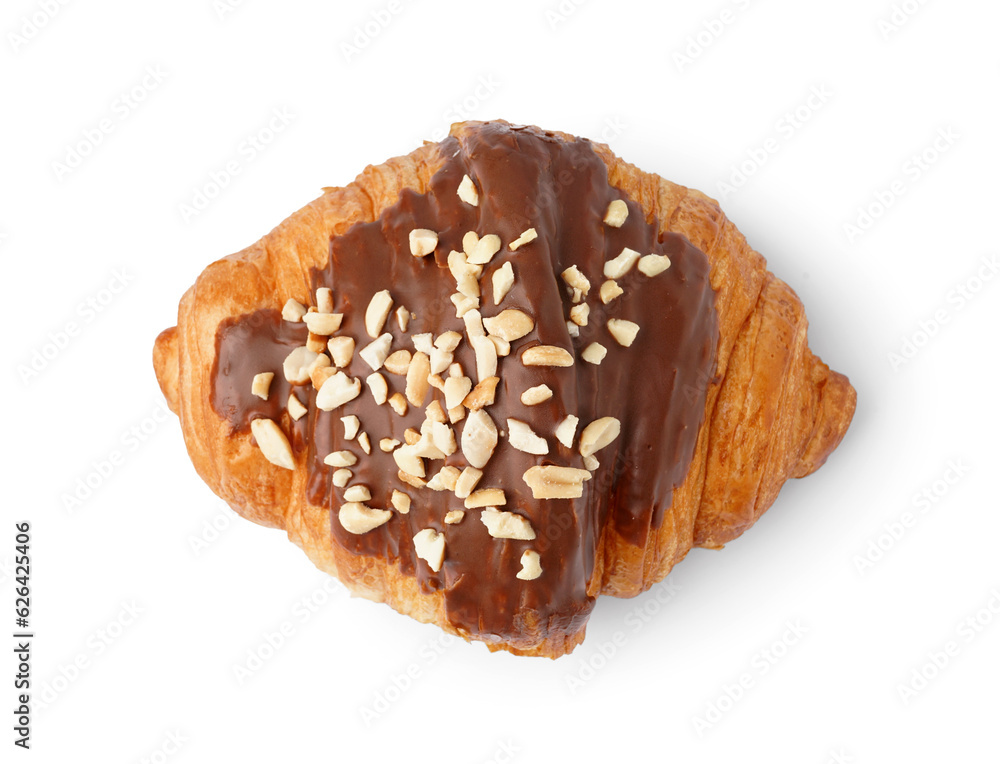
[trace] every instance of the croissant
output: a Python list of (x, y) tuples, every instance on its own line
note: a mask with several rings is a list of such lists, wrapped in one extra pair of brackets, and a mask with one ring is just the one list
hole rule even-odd
[(791, 288), (776, 278), (712, 199), (620, 161), (606, 146), (570, 135), (496, 121), (456, 123), (446, 139), (371, 167), (345, 188), (330, 188), (255, 244), (208, 266), (180, 301), (178, 322), (155, 341), (154, 366), (162, 391), (180, 420), (189, 456), (202, 479), (241, 516), (260, 524), (284, 529), (318, 567), (339, 578), (352, 592), (494, 650), (556, 658), (579, 645), (598, 594), (632, 598), (663, 578), (694, 546), (718, 548), (747, 530), (773, 502), (786, 479), (812, 474), (839, 444), (853, 417), (856, 395), (848, 380), (810, 352), (803, 306)]

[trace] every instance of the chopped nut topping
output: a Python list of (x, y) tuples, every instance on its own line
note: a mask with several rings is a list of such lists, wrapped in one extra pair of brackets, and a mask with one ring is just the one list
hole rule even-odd
[(406, 332), (411, 318), (410, 312), (403, 306), (400, 306), (395, 313), (396, 318), (401, 331)]
[(442, 391), (443, 393), (444, 387), (444, 379), (438, 374), (430, 374), (428, 377), (428, 382), (429, 386)]
[(432, 230), (426, 229), (412, 229), (409, 234), (409, 245), (411, 253), (414, 257), (421, 257), (432, 254), (438, 243), (438, 234)]
[(373, 509), (360, 502), (349, 502), (342, 505), (338, 513), (338, 519), (343, 528), (352, 534), (361, 535), (384, 524), (391, 518), (392, 513), (388, 510)]
[(620, 228), (628, 217), (628, 208), (625, 202), (619, 199), (611, 202), (608, 207), (604, 219), (604, 223), (611, 227)]
[(580, 327), (571, 321), (567, 321), (566, 324), (568, 333), (570, 337), (576, 338), (580, 336)]
[(392, 454), (400, 470), (417, 477), (424, 478), (426, 475), (423, 459), (415, 454), (416, 446), (404, 445), (394, 450)]
[(288, 299), (284, 305), (282, 311), (282, 319), (289, 322), (300, 322), (307, 311), (306, 307), (294, 299)]
[(356, 378), (351, 378), (339, 371), (326, 381), (316, 395), (316, 406), (323, 411), (330, 411), (354, 399), (361, 393), (361, 381)]
[(340, 336), (330, 338), (327, 345), (334, 363), (339, 368), (344, 368), (350, 364), (355, 350), (355, 341), (352, 337), (344, 336)]
[(349, 470), (343, 468), (334, 471), (332, 478), (332, 482), (335, 487), (344, 488), (353, 476), (353, 473)]
[(473, 252), (468, 255), (468, 263), (476, 265), (483, 265), (489, 263), (492, 258), (502, 248), (500, 237), (495, 234), (489, 234), (479, 239), (475, 246)]
[(506, 309), (496, 316), (481, 319), (486, 331), (503, 339), (512, 342), (529, 334), (534, 328), (534, 321), (528, 314), (516, 309)]
[(379, 447), (381, 451), (388, 453), (392, 452), (394, 449), (400, 445), (400, 440), (389, 438), (382, 438), (379, 442)]
[(358, 442), (362, 449), (366, 454), (371, 454), (371, 444), (369, 436), (367, 432), (362, 432), (358, 437)]
[(504, 539), (529, 540), (535, 539), (536, 535), (528, 519), (512, 512), (502, 511), (489, 507), (482, 511), (480, 518), (492, 537)]
[(287, 407), (289, 414), (294, 421), (297, 421), (307, 414), (308, 410), (295, 395), (294, 393), (291, 393), (288, 400)]
[(520, 560), (522, 568), (516, 575), (517, 578), (523, 580), (532, 580), (536, 579), (541, 575), (542, 571), (540, 564), (540, 556), (538, 552), (533, 550), (525, 550), (522, 554)]
[(638, 262), (638, 270), (648, 277), (653, 277), (663, 272), (669, 268), (671, 264), (669, 257), (662, 255), (649, 254), (640, 258)]
[(421, 352), (429, 356), (433, 349), (433, 335), (430, 333), (422, 333), (411, 336), (411, 340), (416, 351)]
[(448, 255), (448, 267), (456, 281), (457, 289), (460, 293), (468, 297), (477, 298), (481, 295), (478, 279), (481, 271), (481, 267), (469, 263), (465, 253), (452, 250)]
[(393, 302), (392, 298), (388, 290), (382, 290), (373, 295), (366, 310), (365, 317), (365, 323), (366, 331), (371, 338), (378, 338), (392, 308)]
[(637, 336), (640, 326), (633, 322), (621, 319), (609, 319), (607, 323), (608, 330), (619, 344), (625, 347), (631, 346)]
[(436, 338), (434, 342), (434, 347), (446, 352), (452, 352), (461, 344), (462, 337), (461, 333), (452, 330), (443, 333)]
[(586, 362), (596, 365), (601, 363), (607, 354), (607, 348), (598, 342), (592, 342), (582, 351), (581, 356)]
[(384, 333), (361, 350), (359, 351), (359, 355), (369, 366), (374, 371), (378, 371), (383, 365), (390, 352), (392, 337), (391, 333)]
[(445, 423), (440, 423), (432, 422), (430, 428), (431, 440), (435, 448), (446, 456), (453, 454), (457, 449), (457, 445), (455, 435), (453, 429)]
[(389, 397), (389, 404), (399, 416), (405, 416), (408, 410), (408, 402), (403, 394), (398, 392)]
[(463, 400), (462, 405), (472, 410), (478, 410), (484, 408), (493, 404), (495, 399), (495, 393), (500, 377), (494, 376), (483, 380), (473, 388), (472, 392)]
[(460, 377), (464, 376), (461, 364), (457, 362), (454, 362), (449, 366), (448, 371), (449, 377)]
[(474, 490), (465, 500), (465, 505), (466, 509), (489, 507), (494, 507), (506, 504), (506, 498), (505, 493), (502, 489), (492, 488)]
[(427, 419), (433, 422), (445, 423), (447, 419), (445, 412), (442, 407), (440, 402), (435, 398), (427, 407), (425, 413)]
[(573, 307), (570, 311), (570, 318), (573, 323), (579, 326), (587, 326), (590, 310), (589, 304), (583, 303)]
[(317, 390), (321, 389), (323, 385), (328, 379), (336, 374), (337, 370), (329, 365), (329, 360), (325, 355), (321, 355), (317, 360), (327, 358), (327, 364), (322, 366), (314, 363), (310, 372), (310, 379), (313, 387)]
[(426, 481), (421, 478), (406, 472), (403, 470), (399, 470), (397, 476), (400, 480), (402, 482), (417, 488), (422, 488), (426, 486)]
[(478, 297), (469, 297), (460, 293), (451, 295), (451, 300), (456, 308), (456, 318), (463, 318), (468, 311), (478, 309), (480, 304)]
[(604, 263), (604, 276), (609, 279), (617, 279), (622, 277), (627, 274), (636, 263), (641, 254), (625, 246), (619, 255)]
[(543, 366), (570, 367), (574, 363), (572, 355), (565, 349), (549, 345), (538, 345), (529, 348), (522, 353), (521, 358), (523, 366)]
[(466, 174), (463, 178), (458, 188), (458, 195), (461, 200), (473, 206), (478, 206), (479, 198), (477, 189), (471, 178)]
[(568, 448), (572, 448), (576, 430), (579, 423), (579, 418), (570, 414), (558, 425), (555, 431), (555, 437), (561, 444)]
[(274, 372), (263, 372), (255, 375), (252, 382), (252, 394), (266, 401), (268, 399), (270, 386), (274, 376)]
[(360, 421), (356, 415), (349, 415), (340, 418), (344, 426), (344, 436), (346, 440), (353, 440), (360, 428)]
[(429, 389), (430, 362), (428, 355), (419, 351), (413, 355), (407, 369), (405, 391), (406, 399), (417, 408), (422, 406)]
[(439, 472), (428, 481), (427, 487), (433, 490), (440, 491), (454, 491), (458, 477), (460, 476), (460, 471), (457, 467), (451, 466), (443, 466)]
[(465, 514), (465, 510), (451, 510), (446, 513), (444, 520), (445, 524), (459, 524), (464, 518)]
[(510, 342), (494, 335), (488, 335), (488, 339), (493, 343), (498, 357), (506, 357), (510, 352), (511, 347)]
[(404, 442), (408, 445), (414, 445), (421, 440), (421, 434), (416, 430), (412, 428), (407, 428), (404, 432)]
[(333, 312), (334, 304), (332, 290), (326, 287), (321, 287), (316, 289), (316, 308), (318, 313), (325, 314), (329, 314)]
[(449, 377), (444, 383), (445, 406), (450, 409), (461, 404), (471, 391), (473, 386), (472, 380), (464, 376), (462, 377)]
[(349, 502), (363, 502), (368, 501), (372, 498), (370, 492), (367, 486), (361, 485), (355, 485), (346, 489), (344, 493), (344, 499)]
[[(328, 313), (315, 312), (304, 315), (303, 319), (311, 333), (325, 337), (333, 334), (340, 329), (343, 317), (343, 314), (337, 313)], [(325, 340), (323, 342), (325, 346)]]
[(523, 405), (530, 406), (537, 405), (553, 397), (553, 391), (547, 385), (543, 384), (526, 389), (521, 395), (520, 399)]
[(477, 231), (469, 231), (464, 234), (462, 241), (462, 248), (467, 257), (471, 256), (474, 252), (479, 242), (479, 237)]
[(596, 457), (592, 455), (587, 456), (583, 457), (584, 466), (588, 471), (593, 472), (597, 470), (600, 466), (600, 462)]
[(471, 343), (473, 337), (486, 335), (481, 314), (479, 310), (471, 310), (464, 315), (463, 319), (466, 329), (466, 333)]
[(464, 426), (461, 439), (462, 452), (470, 465), (477, 468), (483, 468), (491, 457), (498, 441), (498, 433), (494, 422), (484, 410), (471, 410)]
[(579, 290), (579, 296), (574, 292), (574, 302), (578, 302), (588, 294), (591, 284), (589, 280), (580, 272), (576, 265), (573, 265), (563, 271), (561, 275), (565, 283), (575, 290)]
[(390, 501), (392, 506), (399, 512), (406, 515), (409, 511), (411, 506), (411, 498), (405, 493), (394, 489), (392, 492)]
[(436, 347), (432, 349), (430, 357), (430, 372), (434, 374), (439, 374), (445, 371), (453, 361), (453, 353)]
[(283, 370), (286, 380), (293, 384), (303, 384), (310, 381), (309, 370), (311, 365), (317, 359), (318, 354), (304, 346), (300, 346), (291, 351), (283, 362)]
[(400, 376), (405, 376), (412, 359), (411, 353), (407, 350), (401, 349), (390, 354), (386, 359), (384, 363), (384, 367), (389, 373)]
[(285, 469), (294, 470), (295, 466), (294, 459), (288, 439), (277, 423), (269, 419), (253, 419), (251, 423), (251, 432), (261, 452), (269, 462)]
[(533, 241), (537, 238), (537, 231), (533, 228), (529, 228), (520, 234), (520, 236), (509, 244), (508, 247), (511, 251), (515, 251), (522, 246)]
[(425, 528), (414, 535), (413, 539), (416, 556), (426, 561), (432, 571), (438, 572), (442, 566), (445, 553), (445, 535), (430, 528)]
[(448, 410), (449, 421), (454, 425), (465, 418), (466, 410), (464, 406), (459, 406)]
[(477, 378), (480, 382), (488, 378), (495, 376), (497, 371), (497, 356), (496, 347), (486, 336), (477, 336), (471, 338), (471, 343), (475, 351)]
[(316, 353), (323, 353), (326, 346), (327, 337), (324, 335), (309, 332), (307, 336), (306, 348)]
[(515, 280), (511, 263), (507, 260), (499, 269), (495, 270), (492, 276), (493, 292), (493, 299), (494, 305), (499, 305), (509, 292), (513, 285)]
[(385, 403), (388, 397), (388, 384), (384, 377), (379, 372), (374, 372), (367, 377), (365, 381), (377, 405), (381, 405)]
[(581, 434), (579, 450), (582, 456), (587, 457), (595, 453), (609, 444), (619, 436), (621, 428), (620, 420), (613, 417), (603, 417), (592, 422), (585, 428)]
[(357, 462), (357, 457), (350, 451), (343, 450), (330, 453), (324, 459), (324, 464), (335, 467), (347, 467), (354, 466)]
[(462, 472), (458, 479), (454, 490), (457, 498), (464, 499), (468, 498), (475, 489), (483, 475), (482, 471), (473, 467), (466, 467)]
[(533, 499), (582, 498), (582, 483), (591, 478), (591, 474), (587, 470), (558, 466), (549, 465), (531, 467), (524, 473), (523, 478), (532, 491)]
[(548, 444), (546, 440), (535, 433), (528, 424), (519, 420), (507, 418), (508, 439), (511, 446), (523, 452), (538, 455), (543, 455), (549, 452)]

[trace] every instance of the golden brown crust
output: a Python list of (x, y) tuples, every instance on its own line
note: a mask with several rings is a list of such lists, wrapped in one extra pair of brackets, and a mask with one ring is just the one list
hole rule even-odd
[[(718, 547), (741, 534), (771, 505), (785, 480), (817, 470), (841, 440), (852, 418), (856, 395), (845, 377), (832, 371), (808, 350), (804, 309), (793, 290), (766, 270), (766, 264), (710, 198), (638, 169), (614, 156), (606, 145), (594, 145), (609, 170), (609, 181), (641, 204), (650, 219), (656, 216), (662, 229), (682, 233), (709, 257), (720, 330), (716, 375), (703, 381), (708, 388), (705, 418), (686, 480), (675, 490), (669, 511), (641, 549), (606, 529), (589, 592), (632, 597), (662, 579), (692, 546)], [(356, 556), (332, 546), (329, 508), (310, 505), (306, 499), (306, 467), (286, 471), (269, 464), (246, 436), (229, 436), (228, 425), (211, 409), (210, 394), (217, 325), (225, 318), (281, 305), (287, 297), (308, 301), (309, 269), (326, 265), (330, 239), (359, 222), (372, 221), (408, 187), (422, 193), (444, 160), (435, 144), (427, 144), (408, 155), (367, 169), (346, 188), (330, 189), (249, 248), (210, 265), (180, 302), (178, 326), (159, 335), (154, 350), (155, 371), (171, 409), (179, 415), (190, 458), (204, 481), (240, 514), (262, 525), (283, 528), (318, 567), (337, 577), (357, 595), (388, 603), (398, 611), (458, 634), (445, 615), (443, 595), (420, 593), (416, 579), (383, 560)], [(585, 633), (555, 638), (546, 635), (542, 624), (523, 624), (523, 639), (487, 646), (519, 654), (557, 657), (572, 650)], [(460, 139), (476, 122), (454, 125), (451, 133)]]

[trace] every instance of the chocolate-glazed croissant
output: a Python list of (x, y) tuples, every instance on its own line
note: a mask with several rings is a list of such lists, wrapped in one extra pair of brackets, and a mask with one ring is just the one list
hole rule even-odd
[(741, 534), (771, 505), (784, 481), (816, 470), (842, 439), (854, 412), (855, 393), (845, 377), (831, 370), (808, 350), (804, 310), (794, 291), (775, 277), (711, 199), (622, 162), (604, 145), (535, 128), (493, 122), (455, 124), (449, 138), (367, 170), (346, 188), (330, 189), (254, 245), (209, 266), (181, 300), (177, 327), (162, 332), (154, 347), (155, 370), (170, 407), (180, 418), (189, 454), (202, 479), (241, 515), (260, 524), (283, 528), (317, 566), (337, 577), (353, 592), (451, 632), (517, 654), (559, 657), (579, 644), (597, 595), (634, 596), (662, 579), (692, 546), (718, 547)]

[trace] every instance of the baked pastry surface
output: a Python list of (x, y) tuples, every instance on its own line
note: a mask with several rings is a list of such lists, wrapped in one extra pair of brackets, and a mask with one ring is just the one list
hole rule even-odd
[[(692, 546), (718, 547), (741, 534), (771, 505), (784, 481), (816, 470), (843, 438), (854, 411), (854, 389), (808, 350), (803, 306), (708, 197), (623, 163), (605, 146), (566, 135), (495, 122), (457, 124), (448, 139), (367, 169), (348, 187), (330, 189), (255, 244), (208, 267), (181, 301), (177, 326), (160, 334), (153, 351), (157, 377), (172, 410), (179, 415), (189, 453), (200, 476), (243, 517), (285, 530), (318, 567), (336, 576), (354, 592), (449, 631), (517, 654), (559, 657), (580, 642), (597, 595), (635, 596), (663, 578)], [(328, 360), (296, 383), (286, 378), (284, 359), (304, 345)], [(315, 333), (320, 319), (284, 320), (281, 309), (289, 298), (341, 319)], [(351, 360), (340, 365), (330, 339), (354, 340)], [(430, 252), (409, 241), (414, 229), (438, 235)], [(259, 373), (272, 373), (266, 401), (250, 389)], [(347, 395), (337, 385), (358, 385), (358, 395), (324, 411)], [(538, 475), (568, 480), (554, 488)], [(288, 444), (273, 450), (276, 429)]]

